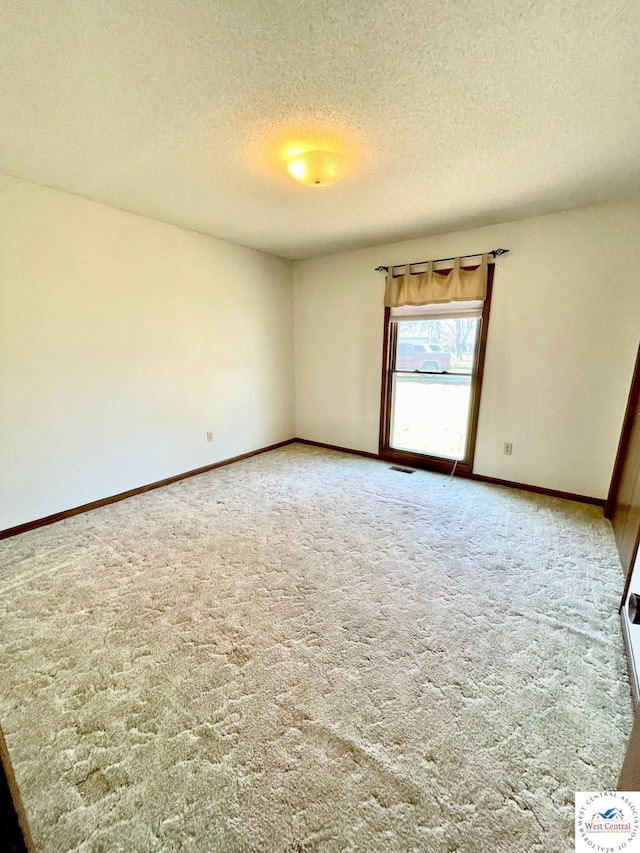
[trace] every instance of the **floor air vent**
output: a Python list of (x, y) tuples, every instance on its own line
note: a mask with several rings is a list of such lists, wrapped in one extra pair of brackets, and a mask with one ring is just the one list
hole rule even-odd
[(414, 469), (393, 465), (391, 467), (390, 465), (390, 470), (402, 473), (408, 474), (412, 474), (414, 473)]

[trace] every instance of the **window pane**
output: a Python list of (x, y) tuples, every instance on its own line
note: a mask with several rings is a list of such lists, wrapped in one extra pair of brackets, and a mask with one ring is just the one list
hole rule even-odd
[(397, 343), (395, 369), (403, 371), (425, 370), (435, 372), (447, 371), (454, 372), (471, 373), (473, 366), (473, 359), (480, 318), (474, 317), (450, 318), (413, 321), (398, 321)]
[(390, 444), (392, 448), (454, 459), (464, 459), (466, 452), (471, 393), (471, 376), (393, 375), (393, 400)]

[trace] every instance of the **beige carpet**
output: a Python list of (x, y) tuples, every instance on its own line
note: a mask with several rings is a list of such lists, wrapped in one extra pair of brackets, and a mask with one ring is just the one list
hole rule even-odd
[(631, 724), (631, 701), (616, 610), (623, 582), (610, 527), (599, 509), (428, 473), (396, 474), (383, 463), (294, 445), (0, 543), (0, 715), (39, 851), (199, 851), (300, 853), (304, 851), (438, 851), (531, 853), (572, 851), (573, 791), (609, 789), (615, 784)]

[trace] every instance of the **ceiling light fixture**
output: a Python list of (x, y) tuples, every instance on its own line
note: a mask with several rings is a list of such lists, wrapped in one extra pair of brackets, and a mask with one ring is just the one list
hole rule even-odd
[(346, 166), (344, 158), (335, 152), (327, 150), (309, 150), (296, 154), (287, 161), (287, 170), (294, 179), (305, 185), (316, 187), (324, 187), (339, 181), (345, 176)]

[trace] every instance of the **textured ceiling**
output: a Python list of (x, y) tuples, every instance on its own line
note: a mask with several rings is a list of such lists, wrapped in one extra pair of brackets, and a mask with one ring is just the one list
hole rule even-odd
[[(4, 0), (0, 7), (0, 171), (287, 257), (295, 258), (640, 195), (640, 3), (636, 0), (422, 0), (153, 0), (85, 0)], [(332, 187), (314, 190), (294, 183), (286, 172), (280, 151), (288, 141), (312, 138), (339, 147), (352, 162), (348, 177)]]

